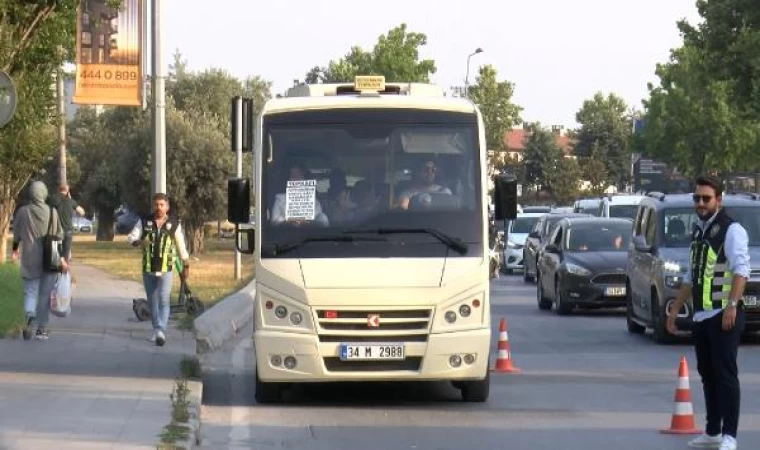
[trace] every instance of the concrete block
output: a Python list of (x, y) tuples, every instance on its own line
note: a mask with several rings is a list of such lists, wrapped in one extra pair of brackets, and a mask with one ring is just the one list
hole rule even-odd
[(218, 349), (226, 342), (238, 334), (241, 329), (253, 319), (253, 305), (256, 287), (255, 280), (236, 293), (224, 299), (208, 310), (194, 321), (196, 348), (198, 354), (210, 352)]

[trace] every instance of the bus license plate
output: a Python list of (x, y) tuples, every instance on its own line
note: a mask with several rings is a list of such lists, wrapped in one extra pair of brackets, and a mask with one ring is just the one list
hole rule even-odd
[(743, 300), (743, 304), (748, 307), (754, 307), (758, 306), (758, 300), (757, 296), (745, 296)]
[(606, 296), (610, 297), (614, 297), (625, 296), (626, 294), (626, 287), (622, 286), (623, 287), (607, 287), (605, 292)]
[(340, 345), (340, 359), (344, 361), (351, 360), (401, 360), (405, 359), (405, 346), (401, 343), (367, 344), (353, 344), (348, 343)]

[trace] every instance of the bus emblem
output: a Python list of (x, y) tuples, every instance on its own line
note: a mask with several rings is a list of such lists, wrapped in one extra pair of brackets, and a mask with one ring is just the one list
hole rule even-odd
[(367, 324), (369, 328), (379, 328), (380, 324), (380, 315), (378, 314), (369, 314), (367, 318)]

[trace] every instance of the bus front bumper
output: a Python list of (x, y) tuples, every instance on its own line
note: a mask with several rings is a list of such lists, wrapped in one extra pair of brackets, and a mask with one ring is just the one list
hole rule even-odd
[[(397, 342), (404, 345), (405, 355), (404, 360), (341, 360), (341, 342), (320, 342), (317, 335), (311, 334), (286, 333), (277, 331), (256, 331), (253, 336), (258, 376), (262, 382), (320, 382), (343, 381), (393, 381), (398, 380), (421, 381), (448, 380), (475, 380), (485, 378), (488, 369), (491, 332), (489, 328), (427, 335), (427, 342)], [(461, 359), (461, 364), (454, 366), (457, 358), (451, 358), (457, 354)], [(354, 343), (347, 336), (344, 343)], [(355, 342), (361, 346), (369, 342)], [(390, 345), (388, 341), (381, 345)], [(288, 368), (288, 361), (292, 368)]]

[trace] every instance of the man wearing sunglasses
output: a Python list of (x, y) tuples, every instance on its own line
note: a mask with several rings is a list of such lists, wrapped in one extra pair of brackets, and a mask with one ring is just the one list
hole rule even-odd
[(668, 312), (667, 327), (669, 332), (675, 334), (677, 330), (675, 318), (690, 295), (694, 306), (693, 329), (698, 371), (702, 379), (707, 417), (705, 433), (690, 442), (689, 446), (695, 448), (717, 448), (721, 450), (737, 450), (737, 432), (740, 407), (740, 387), (738, 378), (737, 357), (738, 346), (745, 321), (745, 316), (741, 300), (750, 269), (747, 231), (722, 209), (722, 183), (714, 177), (701, 177), (696, 180), (696, 187), (693, 198), (696, 211), (699, 221), (692, 232), (689, 269), (674, 304)]

